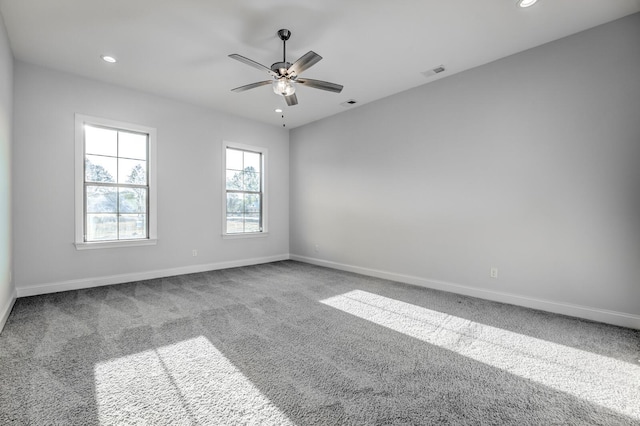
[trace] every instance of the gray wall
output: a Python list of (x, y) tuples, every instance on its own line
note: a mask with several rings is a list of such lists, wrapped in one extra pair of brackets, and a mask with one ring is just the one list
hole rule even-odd
[(13, 57), (2, 17), (0, 14), (0, 332), (3, 327), (15, 297), (15, 292), (11, 277), (12, 256), (11, 191), (11, 160), (12, 138), (13, 92)]
[[(531, 306), (570, 313), (573, 306), (583, 313), (623, 314), (640, 328), (640, 65), (640, 13), (420, 87), (291, 131), (291, 251), (293, 258)], [(491, 266), (499, 267), (498, 279), (488, 278)]]
[[(189, 272), (289, 257), (288, 132), (280, 128), (94, 81), (16, 61), (15, 67), (14, 174), (14, 279), (19, 296), (107, 283), (128, 281), (145, 277)], [(157, 128), (158, 244), (153, 246), (76, 251), (74, 244), (74, 112), (153, 127)], [(221, 157), (223, 140), (268, 147), (269, 237), (237, 240), (222, 239), (222, 184)], [(192, 249), (198, 249), (198, 257), (192, 257)]]

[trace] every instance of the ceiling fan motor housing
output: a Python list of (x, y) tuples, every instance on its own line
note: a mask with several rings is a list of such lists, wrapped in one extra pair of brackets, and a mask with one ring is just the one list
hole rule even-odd
[(287, 72), (288, 69), (292, 64), (288, 62), (277, 62), (273, 64), (272, 63), (271, 70), (277, 73), (281, 76), (285, 76)]

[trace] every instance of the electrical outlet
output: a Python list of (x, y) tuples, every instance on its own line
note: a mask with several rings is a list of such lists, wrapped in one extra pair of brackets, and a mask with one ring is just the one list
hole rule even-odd
[(496, 267), (491, 267), (490, 272), (490, 277), (493, 278), (498, 278), (498, 268)]
[(315, 244), (314, 249), (315, 253), (319, 253), (320, 248), (318, 244)]
[(198, 251), (195, 249), (193, 249), (192, 252), (192, 256), (194, 257), (198, 256)]

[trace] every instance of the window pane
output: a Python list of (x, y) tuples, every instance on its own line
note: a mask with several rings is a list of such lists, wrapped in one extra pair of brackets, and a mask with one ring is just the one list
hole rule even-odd
[(94, 241), (117, 240), (117, 214), (87, 214), (86, 221), (86, 241)]
[(256, 213), (260, 213), (260, 195), (258, 194), (245, 194), (244, 212)]
[(87, 185), (85, 190), (86, 192), (86, 213), (117, 213), (117, 188), (113, 187), (97, 186), (91, 186)]
[(146, 161), (123, 159), (119, 158), (118, 161), (118, 183), (128, 183), (144, 185), (147, 185), (146, 170)]
[(232, 149), (226, 148), (226, 170), (243, 170), (243, 151)]
[(114, 130), (84, 125), (85, 137), (85, 154), (93, 154), (109, 156), (117, 156), (117, 131)]
[(244, 190), (257, 192), (260, 191), (261, 185), (260, 178), (260, 174), (248, 171), (244, 171)]
[(127, 158), (143, 160), (147, 160), (147, 135), (145, 134), (133, 133), (120, 131), (119, 134), (118, 156)]
[(88, 182), (99, 182), (110, 183), (115, 182), (115, 178), (117, 175), (117, 159), (114, 157), (109, 157), (90, 155), (85, 156), (85, 180)]
[(138, 239), (147, 238), (146, 214), (123, 214), (119, 216), (119, 239)]
[(245, 216), (245, 227), (244, 232), (260, 232), (260, 222), (259, 213), (247, 213)]
[(244, 169), (252, 168), (256, 172), (261, 172), (261, 154), (259, 153), (248, 152), (244, 152)]
[(232, 171), (226, 170), (226, 190), (243, 190), (243, 172), (239, 171)]
[(227, 219), (227, 228), (226, 232), (229, 233), (240, 233), (244, 232), (244, 221), (242, 216), (228, 216)]
[(147, 188), (120, 188), (119, 193), (119, 213), (145, 213), (147, 204)]
[(244, 207), (243, 194), (231, 193), (227, 193), (227, 213), (232, 214), (236, 213), (240, 214), (244, 211)]

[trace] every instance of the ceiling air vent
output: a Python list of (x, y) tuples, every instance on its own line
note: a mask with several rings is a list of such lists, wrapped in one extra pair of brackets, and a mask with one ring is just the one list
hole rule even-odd
[(443, 72), (446, 70), (443, 64), (438, 66), (433, 68), (433, 69), (426, 71), (425, 71), (421, 73), (427, 77), (430, 77)]
[(340, 104), (341, 106), (345, 107), (349, 107), (354, 106), (357, 102), (356, 100), (352, 99), (349, 100)]

